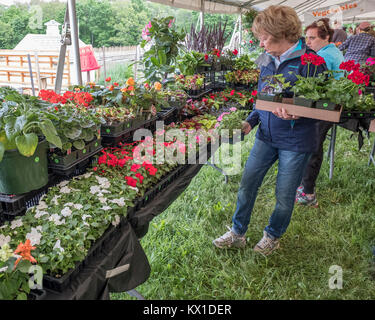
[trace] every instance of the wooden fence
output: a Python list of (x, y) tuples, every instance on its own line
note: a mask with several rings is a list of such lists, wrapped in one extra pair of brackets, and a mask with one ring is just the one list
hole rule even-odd
[[(0, 86), (9, 86), (27, 89), (31, 89), (32, 87), (30, 72), (29, 68), (28, 53), (30, 56), (34, 87), (36, 92), (41, 89), (54, 89), (57, 67), (59, 56), (59, 52), (49, 52), (45, 51), (33, 52), (9, 50), (0, 50)], [(71, 85), (71, 78), (69, 52), (67, 52), (64, 68), (62, 87), (66, 87)]]

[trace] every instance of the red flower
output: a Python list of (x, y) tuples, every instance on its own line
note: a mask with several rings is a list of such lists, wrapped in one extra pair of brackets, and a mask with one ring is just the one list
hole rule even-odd
[(325, 61), (322, 57), (321, 57), (313, 53), (307, 54), (307, 53), (301, 56), (301, 64), (303, 65), (312, 64), (316, 66), (318, 66), (326, 62)]
[(233, 96), (235, 92), (235, 90), (232, 90), (230, 93), (231, 96)]
[(359, 70), (360, 65), (359, 64), (355, 64), (355, 62), (354, 60), (350, 60), (346, 62), (342, 62), (339, 67), (342, 71), (343, 70), (350, 72)]
[(255, 90), (251, 92), (251, 95), (255, 97), (257, 96), (257, 90)]
[(367, 86), (369, 85), (369, 81), (370, 79), (369, 75), (366, 75), (361, 72), (357, 70), (356, 70), (349, 74), (347, 78), (351, 80), (352, 80), (352, 82), (358, 85), (364, 84)]
[(235, 55), (239, 54), (238, 53), (238, 50), (236, 49), (235, 49), (231, 52)]
[(136, 176), (141, 184), (143, 183), (144, 177), (139, 173), (138, 173), (134, 176)]
[(116, 82), (113, 83), (114, 86), (118, 86), (119, 84)]
[(98, 170), (98, 167), (94, 167), (93, 170), (96, 171)]
[(99, 157), (98, 162), (99, 166), (101, 164), (106, 164), (107, 159), (107, 155), (105, 154), (103, 155), (100, 157)]
[(131, 167), (131, 171), (134, 172), (136, 172), (140, 167), (141, 169), (141, 165), (137, 164), (133, 164)]
[(132, 187), (136, 187), (137, 183), (137, 180), (131, 177), (127, 176), (125, 176), (125, 180), (126, 180), (128, 185)]
[(209, 57), (206, 53), (205, 56), (206, 57), (204, 57), (206, 61), (207, 61)]
[(149, 174), (154, 176), (157, 172), (158, 171), (157, 168), (156, 168), (152, 166), (148, 167), (147, 169), (149, 173)]
[(109, 77), (105, 79), (106, 82), (110, 82), (111, 81), (111, 77)]

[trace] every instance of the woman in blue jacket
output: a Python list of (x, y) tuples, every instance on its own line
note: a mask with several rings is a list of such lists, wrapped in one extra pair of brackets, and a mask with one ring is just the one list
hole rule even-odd
[[(287, 114), (284, 108), (272, 112), (262, 111), (255, 108), (244, 124), (243, 130), (247, 135), (255, 126), (259, 125), (254, 145), (245, 166), (238, 193), (236, 210), (232, 218), (232, 228), (222, 236), (214, 240), (213, 244), (219, 248), (242, 247), (246, 245), (246, 233), (258, 190), (269, 168), (279, 159), (276, 186), (276, 206), (264, 231), (263, 238), (255, 245), (254, 250), (263, 254), (267, 255), (279, 247), (279, 239), (285, 232), (289, 224), (294, 206), (297, 187), (299, 186), (305, 166), (311, 154), (317, 151), (317, 120), (296, 117)], [(262, 91), (266, 84), (263, 80), (266, 76), (281, 74), (293, 85), (297, 79), (296, 74), (307, 77), (308, 67), (301, 63), (301, 55), (315, 52), (308, 48), (302, 38), (302, 25), (294, 9), (286, 6), (271, 6), (258, 14), (253, 23), (253, 31), (260, 41), (260, 46), (266, 50), (256, 62), (260, 68), (260, 80), (258, 84), (258, 91)], [(326, 65), (324, 64), (318, 67), (317, 74), (326, 70)], [(286, 91), (286, 97), (292, 97), (292, 92)], [(313, 69), (309, 76), (313, 76)]]

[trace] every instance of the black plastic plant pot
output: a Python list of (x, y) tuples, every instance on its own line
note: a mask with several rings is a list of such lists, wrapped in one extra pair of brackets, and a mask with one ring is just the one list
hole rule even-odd
[(59, 155), (55, 153), (49, 154), (48, 155), (48, 163), (51, 164), (58, 165), (62, 165), (67, 166), (76, 161), (78, 160), (79, 154), (78, 150), (73, 150), (75, 151), (68, 152), (67, 151), (65, 155)]
[(327, 110), (331, 110), (332, 111), (337, 109), (337, 107), (336, 103), (333, 103), (327, 100), (320, 100), (316, 102), (316, 108), (321, 109)]
[(258, 93), (257, 98), (260, 100), (262, 100), (276, 102), (281, 102), (282, 100), (281, 96), (277, 95), (272, 95), (265, 93)]
[(5, 151), (2, 161), (0, 163), (0, 193), (7, 194), (22, 194), (44, 187), (48, 182), (48, 171), (47, 150), (48, 142), (45, 140), (40, 142), (34, 154), (30, 157), (26, 157), (20, 154), (17, 149), (9, 150)]
[(132, 128), (133, 124), (133, 120), (131, 119), (129, 120), (128, 120), (124, 122), (123, 123), (122, 131), (129, 130)]
[(315, 107), (315, 101), (311, 99), (307, 99), (302, 97), (297, 97), (299, 96), (293, 98), (293, 100), (294, 105), (308, 107), (312, 108)]
[(101, 135), (104, 136), (111, 136), (116, 135), (123, 131), (123, 122), (119, 122), (111, 125), (102, 125), (101, 128)]

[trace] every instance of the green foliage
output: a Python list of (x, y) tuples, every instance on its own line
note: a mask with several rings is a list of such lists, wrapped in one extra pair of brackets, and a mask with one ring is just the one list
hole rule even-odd
[(193, 51), (189, 51), (191, 52), (186, 52), (181, 56), (179, 57), (178, 62), (178, 67), (181, 73), (186, 76), (191, 76), (197, 73), (199, 67), (211, 66), (209, 64), (205, 62), (205, 54), (199, 52)]
[(143, 48), (150, 42), (150, 46), (144, 54), (143, 61), (145, 69), (144, 71), (146, 80), (154, 82), (155, 81), (164, 82), (167, 78), (168, 74), (173, 73), (175, 70), (178, 54), (181, 47), (181, 41), (183, 41), (185, 37), (185, 33), (176, 31), (172, 22), (174, 18), (172, 16), (160, 19), (152, 19), (150, 27), (146, 27), (150, 40), (143, 39), (141, 46)]
[(220, 116), (218, 120), (220, 124), (217, 129), (217, 130), (220, 136), (224, 133), (222, 132), (228, 132), (229, 130), (229, 137), (233, 137), (234, 132), (232, 131), (235, 130), (241, 130), (242, 128), (242, 122), (245, 120), (249, 113), (249, 111), (245, 110), (236, 110), (232, 112), (228, 112), (229, 114), (226, 112), (222, 114), (222, 118), (220, 122)]
[(34, 154), (38, 144), (38, 135), (46, 137), (47, 141), (60, 148), (62, 147), (61, 139), (57, 134), (56, 129), (51, 120), (55, 117), (47, 110), (43, 110), (37, 99), (38, 98), (21, 95), (11, 89), (3, 88), (0, 91), (0, 98), (3, 102), (0, 108), (0, 157), (4, 151), (16, 148), (24, 156), (29, 157)]

